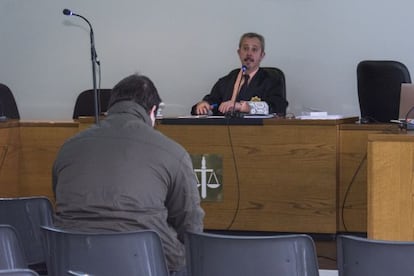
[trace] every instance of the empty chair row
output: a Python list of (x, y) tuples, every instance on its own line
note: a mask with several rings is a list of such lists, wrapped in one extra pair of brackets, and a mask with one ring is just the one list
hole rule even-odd
[[(0, 118), (7, 119), (20, 119), (20, 115), (16, 101), (14, 96), (11, 90), (7, 85), (0, 83)], [(94, 90), (89, 89), (82, 92), (77, 96), (74, 107), (72, 119), (76, 119), (80, 116), (93, 116), (95, 113), (95, 99)], [(106, 112), (108, 106), (110, 95), (111, 89), (100, 89), (98, 95), (98, 105), (99, 113)]]
[[(29, 264), (46, 261), (49, 275), (65, 275), (70, 272), (97, 275), (168, 275), (166, 264), (160, 238), (156, 232), (151, 230), (143, 230), (131, 232), (105, 233), (84, 233), (53, 228), (52, 219), (53, 212), (48, 198), (40, 197), (0, 199), (0, 257), (0, 270), (23, 270), (22, 273), (35, 273), (27, 269)], [(225, 276), (240, 275), (301, 275), (310, 276), (319, 274), (315, 245), (311, 237), (303, 234), (262, 236), (239, 236), (205, 233), (187, 233), (185, 237), (188, 275), (202, 276), (206, 275)], [(414, 275), (414, 268), (411, 263), (414, 258), (414, 242), (377, 241), (359, 237), (340, 235), (337, 238), (337, 263), (340, 276), (384, 275)], [(13, 275), (31, 275), (29, 274), (9, 274)]]
[[(0, 199), (0, 223), (12, 225), (23, 246), (24, 258), (17, 258), (12, 266), (4, 266), (0, 268), (27, 268), (27, 264), (35, 264), (41, 262), (47, 262), (48, 275), (61, 275), (70, 270), (99, 275), (135, 275), (139, 268), (139, 264), (146, 263), (139, 275), (161, 275), (162, 271), (167, 272), (161, 241), (156, 233), (149, 230), (124, 233), (108, 233), (102, 234), (84, 233), (55, 229), (52, 222), (53, 211), (49, 200), (43, 197)], [(189, 262), (189, 270), (194, 271), (192, 275), (198, 275), (199, 261), (208, 260), (214, 263), (213, 267), (218, 271), (223, 270), (222, 275), (229, 275), (225, 267), (237, 259), (247, 266), (243, 271), (253, 271), (262, 275), (266, 275), (265, 271), (273, 271), (277, 269), (285, 272), (304, 271), (313, 270), (308, 275), (317, 275), (317, 262), (315, 250), (312, 239), (306, 235), (290, 236), (254, 237), (236, 237), (203, 233), (188, 233), (186, 243)], [(220, 259), (227, 256), (230, 261), (220, 268), (216, 266)], [(260, 265), (259, 271), (254, 261), (258, 256), (267, 256)], [(197, 250), (202, 245), (206, 246), (206, 256)], [(216, 273), (203, 268), (204, 274), (199, 275), (211, 275)], [(223, 255), (218, 258), (213, 258), (221, 255), (210, 253), (220, 251)], [(243, 253), (234, 259), (235, 252)], [(222, 248), (232, 249), (227, 254)], [(277, 250), (284, 253), (276, 253)], [(282, 256), (281, 260), (277, 261)]]

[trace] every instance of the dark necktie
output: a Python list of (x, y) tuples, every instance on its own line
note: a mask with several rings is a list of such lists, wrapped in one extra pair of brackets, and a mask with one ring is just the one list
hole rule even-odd
[(240, 100), (242, 97), (244, 92), (245, 93), (247, 91), (248, 85), (249, 76), (250, 75), (247, 74), (243, 75), (244, 81), (241, 87), (238, 95), (237, 100)]

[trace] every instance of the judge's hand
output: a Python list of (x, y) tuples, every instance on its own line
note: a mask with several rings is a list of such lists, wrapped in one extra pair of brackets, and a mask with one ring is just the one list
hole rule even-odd
[(196, 114), (199, 115), (207, 115), (209, 110), (213, 109), (207, 101), (200, 101), (196, 106)]
[(231, 112), (233, 109), (234, 107), (235, 111), (238, 111), (248, 113), (250, 112), (250, 106), (249, 106), (247, 101), (236, 102), (236, 105), (233, 100), (232, 102), (231, 100), (229, 101), (223, 102), (219, 107), (219, 111), (222, 113)]
[[(224, 114), (224, 113), (231, 112), (235, 106), (235, 105), (234, 101), (229, 100), (229, 101), (222, 102), (219, 107), (218, 109), (220, 112)], [(237, 107), (236, 106), (236, 109), (237, 111)], [(237, 102), (236, 105), (237, 106)]]
[(250, 106), (247, 101), (242, 101), (241, 100), (240, 105), (239, 111), (245, 113), (249, 113), (251, 108), (250, 107)]

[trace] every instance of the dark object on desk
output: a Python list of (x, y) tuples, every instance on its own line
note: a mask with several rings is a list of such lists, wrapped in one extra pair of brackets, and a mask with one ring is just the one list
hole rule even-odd
[(0, 116), (3, 117), (2, 121), (9, 119), (20, 119), (20, 117), (16, 102), (12, 92), (9, 87), (5, 85), (0, 83)]
[(337, 260), (339, 275), (346, 276), (358, 276), (373, 275), (377, 276), (400, 275), (414, 275), (414, 266), (412, 265), (414, 253), (414, 242), (382, 241), (358, 237), (339, 235), (337, 238)]
[(407, 120), (401, 119), (403, 120), (396, 120), (392, 122), (394, 123), (398, 123), (399, 125), (400, 130), (403, 130), (410, 131), (414, 130), (414, 121), (410, 120), (412, 119)]
[(228, 119), (239, 118), (244, 118), (245, 113), (237, 111), (235, 112), (230, 112), (232, 111), (228, 112), (223, 116), (226, 116), (224, 117)]
[(366, 60), (360, 62), (357, 66), (357, 79), (359, 103), (361, 114), (361, 118), (370, 118), (370, 121), (366, 121), (366, 123), (380, 123), (387, 123), (394, 119), (399, 119), (399, 109), (400, 99), (401, 83), (411, 83), (410, 73), (407, 67), (400, 62), (387, 60)]
[[(78, 96), (74, 108), (73, 115), (73, 119), (78, 119), (79, 116), (95, 116), (94, 90), (92, 89), (81, 92)], [(111, 92), (111, 89), (100, 89), (98, 93), (99, 97), (99, 105), (98, 103), (99, 111), (99, 115), (107, 111)]]
[(263, 118), (227, 118), (223, 116), (221, 117), (206, 117), (208, 116), (198, 118), (195, 115), (194, 117), (178, 118), (166, 118), (158, 119), (157, 122), (161, 124), (170, 125), (263, 125)]
[(368, 117), (361, 117), (360, 119), (360, 123), (363, 124), (367, 124), (374, 123), (374, 120), (372, 118)]

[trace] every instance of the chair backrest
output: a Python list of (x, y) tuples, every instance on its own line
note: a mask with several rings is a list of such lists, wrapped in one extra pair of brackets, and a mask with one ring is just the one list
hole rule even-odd
[(263, 67), (264, 70), (270, 74), (280, 77), (282, 80), (283, 89), (282, 87), (283, 94), (283, 98), (286, 99), (286, 81), (285, 76), (282, 70), (278, 68), (274, 67)]
[(299, 275), (306, 276), (315, 276), (319, 275), (318, 262), (314, 243), (311, 237), (306, 235), (254, 236), (238, 236), (203, 233), (192, 233), (190, 232), (186, 234), (185, 239), (187, 262), (187, 271), (189, 276), (233, 276), (246, 275), (275, 276), (273, 275), (295, 276)]
[(6, 85), (0, 83), (0, 116), (5, 116), (10, 119), (20, 119), (20, 117), (16, 102), (12, 92), (11, 91)]
[(414, 275), (414, 242), (404, 242), (382, 241), (353, 236), (339, 235), (337, 238), (337, 261), (339, 276), (364, 276), (368, 275), (383, 276), (395, 275), (404, 276)]
[(18, 239), (17, 234), (15, 230), (12, 226), (8, 225), (1, 224), (0, 227), (0, 269), (4, 270), (8, 269), (27, 268), (27, 264), (26, 259), (24, 255), (22, 245)]
[(67, 271), (74, 271), (99, 276), (130, 275), (151, 276), (149, 275), (165, 276), (169, 275), (163, 250), (160, 238), (156, 232), (151, 230), (145, 230), (133, 232), (97, 233), (83, 233), (75, 232), (48, 227), (42, 227), (42, 231), (44, 235), (44, 247), (47, 254), (47, 266), (48, 274), (53, 275), (67, 275)]
[[(73, 119), (77, 119), (80, 116), (95, 116), (95, 100), (94, 89), (89, 89), (91, 90), (86, 90), (80, 93), (77, 98), (75, 104), (73, 114)], [(109, 101), (111, 92), (111, 89), (100, 89), (98, 94), (100, 102), (98, 102), (100, 113), (106, 112), (108, 108)]]
[(40, 275), (36, 272), (32, 270), (28, 269), (9, 269), (7, 270), (0, 270), (0, 275), (5, 276), (38, 276)]
[(0, 198), (0, 223), (11, 225), (16, 229), (18, 237), (22, 244), (28, 264), (37, 264), (45, 262), (45, 258), (43, 253), (42, 238), (40, 226), (44, 225), (49, 226), (53, 224), (53, 209), (51, 203), (48, 198), (39, 196), (39, 197), (2, 198)]
[(399, 119), (399, 107), (400, 99), (401, 83), (411, 83), (411, 78), (408, 68), (403, 64), (401, 62), (389, 60), (363, 60), (357, 66), (357, 82), (359, 102), (361, 114), (361, 117), (372, 122), (389, 122), (393, 119)]

